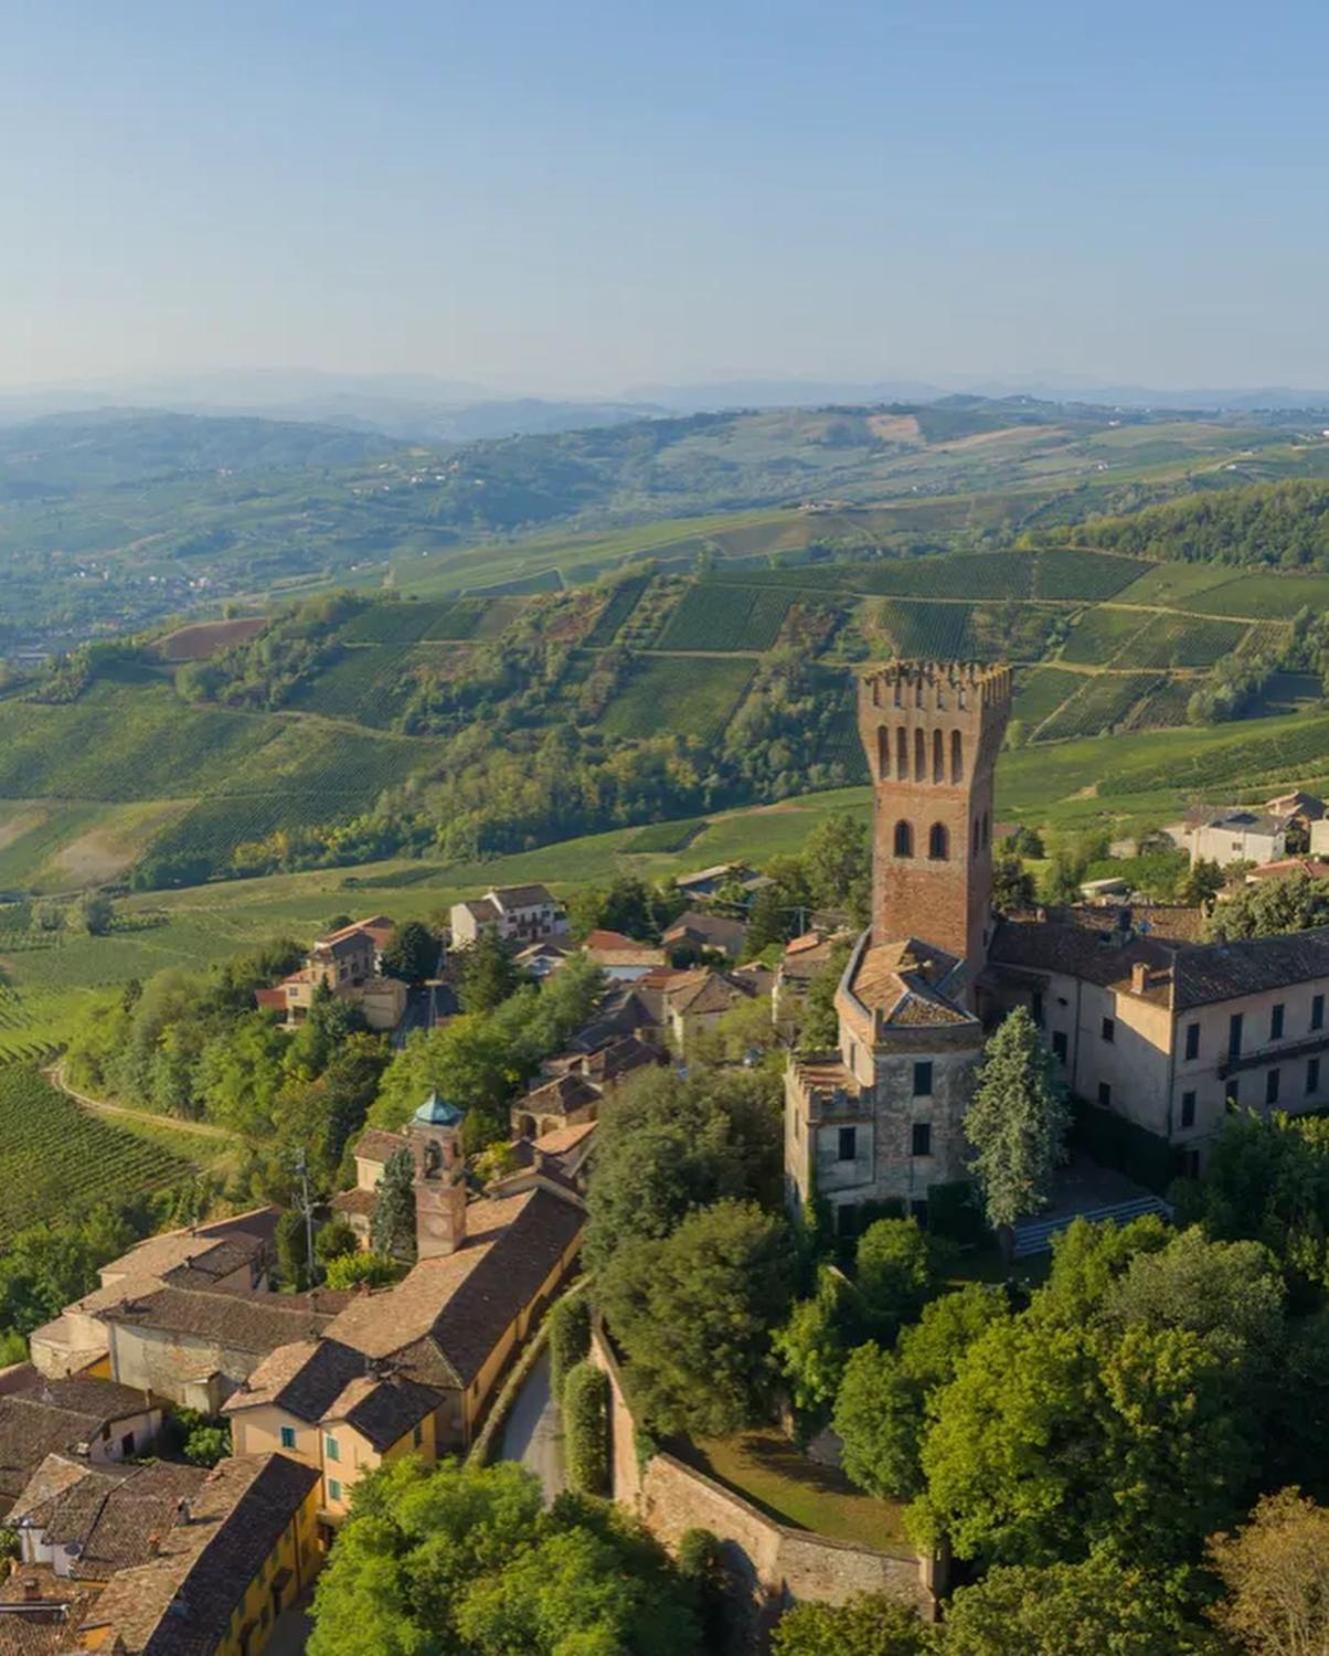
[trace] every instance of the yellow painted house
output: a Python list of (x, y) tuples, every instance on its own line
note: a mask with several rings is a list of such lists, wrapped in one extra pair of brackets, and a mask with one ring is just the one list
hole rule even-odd
[(450, 1251), (423, 1258), (395, 1287), (357, 1293), (317, 1336), (280, 1347), (259, 1364), (224, 1405), (238, 1453), (282, 1452), (319, 1474), (322, 1520), (329, 1534), (346, 1516), (353, 1487), (367, 1472), (402, 1454), (418, 1453), (429, 1463), (469, 1445), (502, 1374), (575, 1264), (585, 1222), (584, 1204), (572, 1181), (532, 1168), (511, 1176), (487, 1199), (456, 1204)]
[[(322, 1556), (317, 1537), (318, 1479), (315, 1473), (284, 1455), (233, 1456), (219, 1463), (188, 1495), (181, 1494), (163, 1511), (160, 1502), (144, 1507), (131, 1484), (125, 1489), (124, 1532), (117, 1543), (139, 1562), (105, 1572), (110, 1579), (90, 1603), (81, 1603), (76, 1633), (70, 1636), (67, 1648), (116, 1656), (258, 1656), (270, 1638), (277, 1618), (311, 1582)], [(91, 1583), (55, 1573), (56, 1586), (63, 1579), (86, 1600)], [(85, 1510), (97, 1511), (97, 1501), (80, 1500), (76, 1485), (63, 1492)], [(94, 1545), (112, 1552), (118, 1538), (94, 1536)], [(37, 1522), (43, 1522), (41, 1501), (35, 1499), (26, 1506)], [(59, 1481), (60, 1466), (43, 1469), (48, 1481)], [(144, 1534), (145, 1509), (158, 1528)], [(58, 1554), (59, 1538), (52, 1532), (48, 1538)]]

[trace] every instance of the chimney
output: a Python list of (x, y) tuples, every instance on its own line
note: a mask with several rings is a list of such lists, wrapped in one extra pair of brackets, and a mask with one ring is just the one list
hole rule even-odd
[(26, 1604), (39, 1604), (42, 1600), (42, 1594), (39, 1582), (34, 1578), (24, 1578), (22, 1585), (22, 1602)]
[(188, 1497), (182, 1497), (177, 1501), (176, 1512), (176, 1520), (178, 1524), (187, 1525), (192, 1522), (192, 1508)]
[(159, 1555), (161, 1544), (161, 1538), (160, 1534), (156, 1532), (151, 1532), (147, 1538), (147, 1549), (150, 1556), (155, 1557)]
[(1142, 994), (1148, 989), (1149, 975), (1149, 967), (1147, 963), (1142, 961), (1137, 961), (1132, 965), (1131, 980), (1132, 991), (1137, 994)]

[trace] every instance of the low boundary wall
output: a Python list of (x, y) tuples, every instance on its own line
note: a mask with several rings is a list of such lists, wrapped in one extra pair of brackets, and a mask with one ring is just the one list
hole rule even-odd
[(721, 1541), (725, 1565), (737, 1599), (746, 1606), (757, 1638), (790, 1605), (807, 1599), (839, 1604), (858, 1592), (886, 1593), (914, 1604), (923, 1620), (935, 1620), (941, 1583), (939, 1561), (916, 1555), (894, 1554), (835, 1540), (782, 1524), (733, 1491), (669, 1453), (657, 1452), (642, 1463), (638, 1455), (636, 1426), (626, 1401), (620, 1370), (602, 1330), (593, 1330), (590, 1360), (607, 1374), (610, 1385), (610, 1446), (614, 1499), (633, 1510), (660, 1541), (673, 1549), (688, 1528), (707, 1528)]

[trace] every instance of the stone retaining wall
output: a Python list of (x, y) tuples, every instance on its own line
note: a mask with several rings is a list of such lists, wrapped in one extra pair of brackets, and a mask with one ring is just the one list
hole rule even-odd
[(936, 1561), (915, 1555), (891, 1554), (853, 1543), (837, 1541), (779, 1523), (727, 1487), (668, 1453), (656, 1452), (642, 1464), (638, 1454), (635, 1423), (626, 1402), (617, 1361), (601, 1331), (594, 1330), (590, 1359), (609, 1376), (611, 1403), (611, 1463), (614, 1499), (634, 1510), (657, 1538), (672, 1549), (689, 1528), (710, 1529), (723, 1543), (724, 1560), (738, 1602), (748, 1610), (753, 1638), (756, 1642), (787, 1607), (807, 1599), (840, 1604), (857, 1592), (884, 1592), (911, 1602), (925, 1620), (935, 1619), (939, 1584)]

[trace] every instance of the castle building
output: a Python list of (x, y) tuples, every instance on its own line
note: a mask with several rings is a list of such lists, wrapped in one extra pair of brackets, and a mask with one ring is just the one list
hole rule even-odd
[(1135, 1174), (1148, 1163), (1159, 1179), (1198, 1172), (1232, 1108), (1295, 1113), (1329, 1108), (1329, 927), (1229, 942), (1205, 941), (1206, 917), (1200, 909), (1088, 905), (994, 916), (992, 909), (993, 776), (1011, 704), (1010, 669), (950, 663), (900, 662), (867, 671), (859, 684), (859, 726), (874, 785), (872, 925), (858, 940), (838, 989), (838, 1048), (794, 1058), (786, 1074), (785, 1182), (792, 1207), (823, 1198), (846, 1230), (861, 1205), (897, 1200), (922, 1217), (931, 1189), (969, 1177), (964, 1123), (987, 1030), (1020, 1005), (1040, 1028), (1085, 1126)]
[(897, 662), (867, 672), (859, 682), (859, 728), (874, 787), (872, 919), (853, 951), (837, 993), (839, 1049), (791, 1061), (787, 1077), (786, 1170), (789, 1199), (796, 1207), (823, 1197), (847, 1229), (860, 1205), (897, 1199), (922, 1215), (932, 1187), (968, 1177), (963, 1123), (985, 1037), (976, 995), (991, 943), (993, 775), (1010, 709), (1011, 670), (957, 663)]

